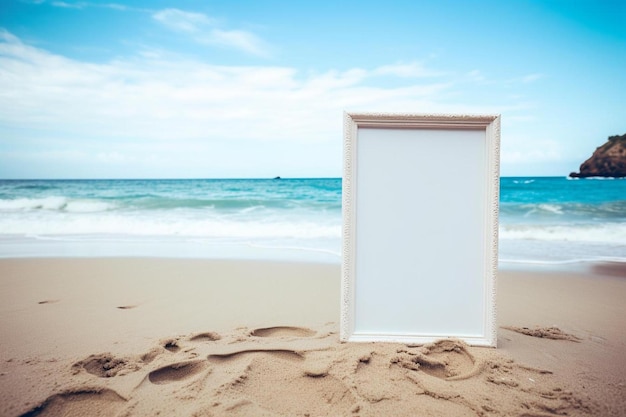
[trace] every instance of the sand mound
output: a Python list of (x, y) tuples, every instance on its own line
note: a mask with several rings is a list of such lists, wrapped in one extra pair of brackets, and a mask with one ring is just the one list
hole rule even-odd
[(80, 388), (82, 389), (71, 390), (52, 395), (36, 408), (26, 413), (21, 415), (21, 417), (57, 417), (61, 416), (68, 417), (101, 416), (115, 416), (122, 408), (126, 400), (112, 390), (101, 388)]
[[(21, 416), (79, 415), (86, 410), (97, 410), (100, 416), (148, 416), (159, 412), (163, 415), (214, 416), (356, 416), (405, 415), (504, 416), (585, 415), (594, 412), (596, 405), (586, 398), (582, 398), (558, 383), (551, 372), (520, 366), (491, 349), (469, 347), (461, 341), (448, 339), (418, 347), (396, 344), (341, 344), (333, 332), (284, 327), (275, 327), (254, 330), (240, 329), (219, 337), (212, 332), (161, 340), (151, 351), (136, 357), (151, 359), (146, 361), (115, 357), (109, 354), (93, 355), (68, 367), (68, 378), (79, 376), (85, 387), (56, 394)], [(167, 349), (163, 341), (175, 342), (177, 349)], [(322, 337), (310, 338), (314, 334), (326, 334)], [(106, 388), (99, 382), (107, 380)]]
[(550, 339), (555, 340), (566, 340), (576, 342), (580, 342), (581, 339), (571, 334), (566, 333), (557, 327), (538, 327), (532, 328), (524, 327), (506, 326), (501, 327), (515, 332), (529, 336), (540, 338)]

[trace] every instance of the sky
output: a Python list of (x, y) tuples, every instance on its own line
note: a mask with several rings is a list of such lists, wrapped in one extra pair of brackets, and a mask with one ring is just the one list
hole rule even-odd
[(608, 136), (626, 133), (626, 4), (623, 0), (341, 1), (221, 0), (108, 0), (104, 1), (0, 0), (0, 178), (208, 178), (341, 177), (343, 166), (343, 112), (374, 112), (436, 114), (501, 114), (501, 176), (564, 176), (577, 169)]

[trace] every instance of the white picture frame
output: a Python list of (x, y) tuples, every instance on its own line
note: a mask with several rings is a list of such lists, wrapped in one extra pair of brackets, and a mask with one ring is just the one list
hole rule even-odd
[(496, 346), (496, 287), (498, 240), (500, 115), (432, 115), (377, 113), (344, 113), (344, 171), (342, 189), (343, 216), (342, 279), (340, 339), (345, 342), (392, 342), (422, 344), (445, 338), (458, 338), (473, 346)]

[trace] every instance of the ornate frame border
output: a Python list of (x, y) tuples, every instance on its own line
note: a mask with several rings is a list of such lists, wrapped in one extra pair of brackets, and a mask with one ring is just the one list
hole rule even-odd
[(488, 211), (485, 215), (485, 223), (488, 228), (484, 244), (485, 286), (485, 298), (487, 302), (484, 315), (484, 325), (485, 333), (479, 337), (459, 337), (451, 334), (447, 337), (458, 337), (471, 345), (496, 347), (497, 339), (496, 312), (496, 282), (498, 262), (498, 233), (500, 146), (500, 115), (458, 115), (424, 114), (370, 113), (344, 113), (344, 164), (342, 194), (343, 228), (342, 257), (340, 340), (344, 342), (364, 342), (379, 341), (422, 344), (442, 338), (428, 335), (412, 334), (401, 335), (395, 334), (359, 334), (354, 332), (355, 316), (355, 286), (358, 279), (355, 275), (356, 245), (356, 186), (358, 166), (357, 156), (358, 128), (413, 129), (441, 129), (484, 130), (486, 138), (486, 159), (488, 176), (485, 186)]

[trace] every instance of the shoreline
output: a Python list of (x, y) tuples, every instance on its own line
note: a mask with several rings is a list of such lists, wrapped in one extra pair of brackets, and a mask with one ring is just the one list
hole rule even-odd
[[(320, 238), (309, 241), (282, 239), (252, 239), (173, 235), (76, 235), (37, 235), (5, 234), (0, 236), (0, 259), (75, 258), (154, 258), (211, 260), (215, 259), (290, 262), (340, 264), (342, 257), (341, 238)], [(571, 270), (599, 263), (626, 263), (626, 258), (623, 254), (626, 246), (594, 242), (576, 242), (516, 241), (499, 238), (499, 268), (504, 270), (515, 269), (533, 270), (539, 268), (554, 270)], [(567, 253), (558, 253), (563, 243), (568, 243)], [(530, 242), (534, 250), (528, 250)]]
[[(106, 254), (88, 254), (78, 255), (74, 253), (70, 255), (48, 254), (0, 255), (0, 262), (19, 260), (33, 260), (37, 261), (48, 260), (105, 260), (112, 261), (124, 259), (129, 260), (155, 260), (215, 262), (253, 262), (283, 264), (297, 264), (304, 265), (315, 264), (341, 266), (341, 256), (329, 251), (316, 249), (302, 248), (268, 247), (249, 245), (250, 251), (244, 254), (234, 252), (230, 253), (223, 252), (222, 256), (204, 255), (193, 253), (184, 255), (142, 254), (135, 254), (121, 255), (116, 253)], [(505, 272), (516, 271), (534, 273), (575, 273), (608, 275), (626, 278), (626, 258), (605, 258), (601, 259), (587, 259), (564, 261), (498, 260), (498, 272)], [(289, 256), (284, 254), (292, 252)]]
[(559, 271), (507, 269), (498, 271), (498, 349), (470, 347), (459, 344), (412, 347), (394, 344), (339, 343), (340, 264), (243, 260), (128, 258), (34, 258), (0, 259), (0, 320), (3, 336), (0, 341), (0, 416), (69, 415), (98, 407), (102, 416), (149, 416), (160, 410), (165, 415), (353, 415), (411, 415), (419, 411), (429, 415), (597, 415), (620, 416), (626, 408), (626, 336), (622, 330), (626, 319), (626, 282), (623, 265), (593, 265), (586, 271)]

